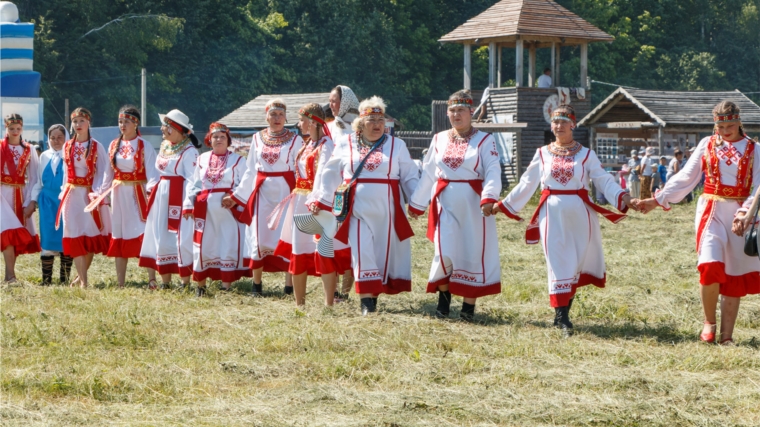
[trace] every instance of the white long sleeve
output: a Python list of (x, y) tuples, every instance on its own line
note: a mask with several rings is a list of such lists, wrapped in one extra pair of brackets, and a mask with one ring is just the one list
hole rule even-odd
[(501, 203), (515, 214), (523, 209), (535, 192), (541, 183), (541, 178), (543, 173), (542, 168), (543, 163), (540, 155), (541, 148), (538, 148), (531, 162), (526, 170), (523, 174), (519, 182), (506, 197)]
[(488, 202), (497, 202), (501, 194), (502, 185), (501, 180), (501, 166), (498, 153), (493, 136), (489, 135), (480, 145), (479, 150), (480, 159), (482, 164), (483, 172), (483, 190), (481, 196), (481, 204)]
[(435, 134), (431, 142), (422, 164), (422, 173), (416, 189), (410, 198), (409, 204), (413, 209), (424, 212), (432, 201), (433, 189), (437, 180), (436, 172), (437, 170), (436, 160), (437, 146), (437, 140), (438, 134)]
[(684, 199), (699, 183), (703, 174), (701, 163), (709, 138), (705, 138), (699, 144), (683, 168), (669, 179), (663, 188), (656, 193), (655, 200), (666, 210), (670, 209), (670, 203), (677, 203)]
[(35, 148), (30, 145), (30, 158), (26, 170), (27, 181), (23, 191), (23, 207), (27, 207), (31, 202), (36, 200), (36, 197), (33, 197), (34, 190), (40, 180), (39, 177), (39, 158)]
[(603, 168), (595, 152), (591, 150), (586, 165), (590, 178), (593, 182), (595, 187), (601, 190), (607, 200), (614, 203), (618, 210), (623, 211), (625, 207), (621, 197), (626, 193), (620, 186), (612, 175)]
[(405, 142), (403, 140), (396, 138), (396, 143), (399, 144), (397, 152), (398, 157), (400, 185), (402, 190), (408, 199), (409, 199), (417, 187), (419, 180), (419, 170), (417, 165), (411, 157)]

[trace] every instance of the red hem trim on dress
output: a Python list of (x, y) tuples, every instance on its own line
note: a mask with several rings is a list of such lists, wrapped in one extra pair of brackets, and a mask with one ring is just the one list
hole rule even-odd
[(74, 257), (86, 255), (89, 253), (98, 254), (104, 254), (107, 252), (110, 242), (110, 235), (100, 235), (96, 236), (81, 236), (73, 238), (64, 237), (62, 241), (63, 245), (63, 251), (67, 256)]
[(6, 230), (0, 233), (0, 244), (1, 250), (5, 250), (9, 246), (14, 246), (14, 251), (16, 256), (24, 254), (28, 254), (41, 252), (39, 237), (38, 235), (32, 236), (28, 229), (22, 227)]
[(593, 285), (600, 288), (604, 288), (606, 283), (606, 273), (603, 278), (599, 278), (590, 274), (582, 273), (579, 278), (577, 283), (572, 285), (572, 292), (550, 295), (550, 303), (553, 308), (568, 306), (570, 299), (574, 297), (578, 288), (588, 285)]
[(263, 268), (263, 271), (272, 273), (279, 272), (288, 272), (289, 266), (289, 262), (281, 257), (272, 255), (268, 255), (261, 260), (256, 260), (250, 259), (249, 264), (250, 268), (253, 270), (260, 268)]
[(466, 298), (477, 298), (501, 293), (501, 283), (499, 282), (494, 283), (481, 286), (474, 286), (470, 284), (458, 282), (451, 282), (450, 275), (444, 278), (433, 282), (428, 282), (426, 293), (436, 293), (439, 291), (438, 287), (442, 285), (449, 285), (449, 290), (452, 294)]
[(352, 269), (351, 260), (351, 248), (345, 248), (338, 250), (334, 250), (334, 258), (327, 258), (323, 257), (318, 253), (316, 253), (316, 271), (318, 275), (334, 273), (341, 275), (345, 272)]
[(414, 214), (418, 216), (420, 216), (424, 215), (425, 211), (426, 210), (420, 210), (416, 208), (411, 205), (409, 205), (408, 208), (409, 212)]
[(106, 256), (110, 257), (129, 258), (139, 258), (141, 250), (143, 238), (142, 233), (139, 237), (131, 239), (123, 239), (119, 238), (117, 239), (111, 238), (109, 246), (107, 251)]
[(192, 264), (187, 266), (181, 267), (176, 263), (157, 265), (155, 259), (148, 257), (140, 257), (138, 264), (141, 267), (153, 269), (161, 275), (168, 274), (176, 274), (182, 277), (188, 277), (192, 275)]
[(387, 294), (391, 295), (411, 291), (411, 280), (389, 278), (385, 284), (382, 283), (381, 279), (377, 279), (364, 281), (356, 281), (355, 284), (356, 294), (371, 294), (376, 295), (383, 294)]
[(203, 271), (193, 271), (192, 276), (192, 280), (197, 282), (205, 279), (216, 280), (220, 280), (223, 282), (234, 282), (244, 277), (248, 277), (247, 270), (222, 270), (218, 268), (209, 268)]
[(740, 298), (752, 294), (760, 294), (760, 272), (757, 271), (738, 276), (733, 276), (725, 274), (725, 264), (722, 262), (710, 262), (698, 265), (698, 269), (700, 273), (700, 285), (704, 286), (719, 283), (720, 294), (729, 297), (736, 297)]

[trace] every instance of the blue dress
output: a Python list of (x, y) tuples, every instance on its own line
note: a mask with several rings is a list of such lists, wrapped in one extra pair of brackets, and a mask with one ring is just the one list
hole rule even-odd
[(42, 181), (43, 185), (38, 198), (38, 203), (40, 223), (40, 234), (41, 246), (43, 250), (62, 252), (63, 222), (57, 231), (55, 225), (56, 216), (60, 203), (58, 198), (63, 181), (63, 160), (59, 160), (54, 176), (51, 164), (53, 162), (48, 162), (42, 174)]

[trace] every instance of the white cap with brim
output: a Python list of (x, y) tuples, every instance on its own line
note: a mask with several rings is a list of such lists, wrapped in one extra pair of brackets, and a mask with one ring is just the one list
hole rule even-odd
[(331, 212), (321, 210), (316, 214), (307, 213), (305, 214), (296, 214), (293, 216), (296, 227), (301, 231), (305, 233), (314, 235), (319, 234), (320, 238), (317, 245), (317, 249), (320, 255), (329, 258), (334, 258), (333, 245), (333, 238), (337, 230), (338, 223), (335, 217)]
[(178, 109), (174, 109), (166, 114), (158, 114), (161, 123), (164, 123), (164, 119), (167, 118), (189, 130), (189, 133), (192, 133), (193, 127), (189, 122), (189, 117)]
[(637, 150), (633, 149), (632, 151), (631, 149), (631, 155), (633, 155), (638, 154)]

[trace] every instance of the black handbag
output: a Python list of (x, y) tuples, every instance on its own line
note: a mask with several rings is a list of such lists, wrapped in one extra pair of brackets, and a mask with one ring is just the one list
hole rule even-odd
[(756, 221), (755, 220), (758, 213), (758, 209), (760, 209), (760, 205), (759, 203), (752, 216), (753, 220), (751, 229), (745, 233), (744, 238), (744, 252), (747, 256), (758, 257), (757, 233), (757, 229), (755, 226)]
[(357, 179), (370, 155), (387, 139), (387, 135), (385, 133), (372, 147), (357, 167), (350, 182), (341, 184), (335, 192), (333, 204), (333, 212), (338, 222), (343, 222), (347, 218), (350, 205), (350, 199), (351, 195), (350, 190)]

